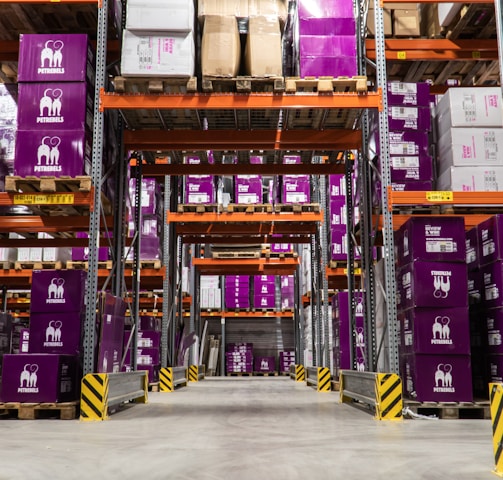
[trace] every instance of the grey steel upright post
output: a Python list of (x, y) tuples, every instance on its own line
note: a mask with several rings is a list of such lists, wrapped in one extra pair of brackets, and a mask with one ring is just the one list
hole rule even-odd
[(165, 176), (164, 181), (164, 198), (163, 221), (163, 252), (162, 259), (166, 272), (163, 281), (163, 297), (162, 310), (161, 333), (161, 367), (166, 368), (168, 365), (168, 330), (171, 306), (172, 304), (171, 298), (170, 281), (171, 280), (170, 269), (172, 258), (170, 250), (171, 245), (170, 240), (170, 228), (168, 222), (168, 217), (170, 209), (171, 191), (171, 176)]
[(96, 316), (96, 303), (98, 287), (98, 255), (101, 208), (101, 186), (104, 128), (104, 112), (100, 110), (100, 92), (105, 86), (108, 15), (108, 0), (103, 0), (98, 8), (96, 51), (96, 61), (93, 134), (91, 179), (94, 190), (94, 208), (90, 211), (89, 228), (89, 256), (86, 298), (86, 311), (83, 344), (83, 375), (95, 372), (94, 357)]
[(323, 364), (320, 366), (327, 367), (330, 365), (330, 344), (329, 313), (328, 282), (326, 271), (328, 264), (328, 237), (327, 226), (330, 220), (330, 215), (328, 206), (326, 176), (320, 176), (319, 183), (319, 192), (320, 206), (324, 214), (324, 220), (320, 224), (320, 231), (321, 243), (320, 247), (321, 253), (321, 265), (320, 272), (322, 288), (321, 302), (321, 313), (323, 329), (323, 342), (324, 346), (323, 359)]
[(138, 337), (137, 333), (139, 326), (139, 302), (141, 278), (141, 269), (140, 254), (141, 250), (142, 214), (142, 158), (139, 154), (135, 171), (136, 175), (135, 196), (134, 204), (135, 208), (134, 222), (135, 226), (135, 242), (133, 246), (133, 265), (132, 288), (133, 298), (131, 316), (133, 323), (134, 334), (131, 343), (131, 364), (132, 370), (137, 371), (137, 343)]
[[(190, 284), (191, 292), (191, 296), (192, 300), (190, 308), (189, 329), (189, 333), (195, 332), (195, 319), (196, 303), (199, 296), (198, 294), (199, 284), (198, 280), (199, 278), (199, 274), (193, 264), (191, 267), (191, 280)], [(193, 365), (195, 361), (195, 345), (192, 345), (189, 350), (189, 365)], [(192, 253), (192, 258), (196, 258), (196, 245), (192, 243), (191, 247)]]
[(383, 253), (385, 272), (386, 310), (387, 329), (389, 344), (389, 357), (390, 373), (399, 373), (398, 338), (396, 295), (395, 263), (392, 213), (388, 208), (388, 202), (389, 194), (388, 189), (391, 185), (391, 178), (389, 152), (389, 133), (388, 122), (387, 81), (385, 51), (384, 18), (382, 6), (377, 1), (374, 6), (377, 86), (381, 88), (382, 100), (382, 108), (379, 112), (379, 133), (380, 151), (382, 194), (381, 203), (383, 224), (382, 228), (383, 240)]

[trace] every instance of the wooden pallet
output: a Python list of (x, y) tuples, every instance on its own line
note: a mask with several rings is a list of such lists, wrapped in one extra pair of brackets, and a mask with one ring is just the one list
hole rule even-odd
[(226, 309), (225, 311), (228, 313), (233, 313), (238, 314), (246, 312), (250, 312), (251, 310), (251, 308), (239, 308), (235, 309)]
[(254, 313), (273, 313), (279, 311), (275, 308), (253, 308), (250, 310)]
[(14, 266), (15, 270), (31, 269), (36, 270), (51, 269), (60, 270), (65, 268), (65, 262), (59, 261), (52, 262), (40, 261), (15, 261)]
[(203, 76), (201, 87), (202, 91), (208, 93), (214, 92), (225, 93), (235, 92), (240, 93), (263, 92), (274, 92), (279, 93), (285, 91), (285, 82), (284, 77), (280, 76), (262, 77), (241, 76), (233, 77)]
[(278, 372), (253, 372), (253, 375), (256, 376), (268, 377), (271, 376), (278, 376)]
[[(162, 268), (162, 264), (161, 260), (152, 259), (154, 260), (139, 260), (140, 268), (145, 269), (153, 269), (158, 270)], [(134, 262), (131, 260), (125, 260), (124, 264), (126, 268), (132, 268)]]
[(337, 77), (329, 76), (322, 76), (318, 77), (310, 76), (305, 77), (287, 77), (285, 80), (285, 93), (313, 92), (322, 93), (338, 93), (359, 92), (357, 93), (367, 92), (367, 76), (355, 76), (351, 77), (341, 76)]
[(15, 263), (10, 261), (1, 261), (0, 264), (0, 269), (3, 270), (8, 270), (12, 268), (13, 268)]
[(276, 213), (289, 212), (297, 213), (304, 212), (309, 212), (320, 213), (320, 205), (317, 203), (308, 203), (302, 204), (274, 204), (274, 210)]
[(268, 250), (266, 250), (262, 252), (262, 256), (266, 258), (295, 258), (299, 257), (297, 252), (275, 252)]
[(46, 418), (55, 418), (63, 420), (72, 420), (77, 418), (79, 411), (79, 401), (71, 401), (73, 402), (53, 403), (28, 403), (12, 402), (0, 403), (0, 418), (6, 418), (16, 415), (18, 419), (25, 420), (30, 420)]
[(223, 210), (231, 213), (235, 212), (248, 213), (270, 213), (274, 210), (272, 204), (228, 204)]
[(239, 259), (237, 258), (246, 259), (252, 259), (261, 257), (261, 252), (259, 251), (234, 250), (232, 251), (224, 251), (212, 252), (212, 258), (217, 259)]
[(149, 391), (154, 392), (159, 392), (160, 386), (160, 382), (151, 382), (153, 383), (149, 383), (148, 388)]
[(49, 176), (28, 176), (24, 177), (16, 176), (5, 176), (5, 191), (11, 193), (17, 193), (21, 192), (25, 193), (36, 192), (52, 193), (57, 192), (87, 192), (91, 191), (91, 176), (79, 176), (75, 177), (63, 176), (59, 177)]
[(218, 204), (179, 204), (177, 207), (177, 213), (201, 213), (214, 212), (218, 211)]
[(404, 399), (404, 406), (409, 408), (413, 412), (422, 415), (430, 416), (433, 415), (441, 419), (487, 419), (491, 418), (490, 413), (490, 405), (489, 400), (476, 401), (472, 403), (458, 402), (416, 402), (412, 400)]
[(193, 93), (197, 92), (197, 77), (186, 76), (176, 77), (150, 77), (148, 78), (115, 76), (112, 82), (116, 93), (122, 93), (162, 94), (177, 93)]
[(443, 34), (447, 38), (451, 39), (468, 38), (472, 39), (475, 38), (480, 39), (495, 38), (496, 34), (496, 22), (494, 5), (490, 4), (468, 4), (464, 5), (457, 16), (453, 20), (449, 26), (444, 29)]
[(360, 114), (359, 109), (336, 108), (327, 110), (319, 109), (303, 108), (305, 109), (290, 109), (285, 111), (283, 119), (283, 123), (288, 130), (299, 129), (312, 129), (316, 130), (331, 129), (351, 129), (355, 127)]
[(253, 372), (229, 372), (231, 373), (227, 373), (226, 376), (232, 376), (247, 377), (251, 377), (253, 374)]
[[(87, 261), (67, 261), (66, 264), (66, 268), (69, 269), (88, 270), (89, 262)], [(98, 264), (98, 269), (102, 269), (111, 270), (113, 266), (113, 262), (110, 260), (108, 261), (101, 261), (97, 262)]]
[(331, 381), (332, 385), (332, 391), (340, 391), (340, 381), (336, 380), (333, 380)]

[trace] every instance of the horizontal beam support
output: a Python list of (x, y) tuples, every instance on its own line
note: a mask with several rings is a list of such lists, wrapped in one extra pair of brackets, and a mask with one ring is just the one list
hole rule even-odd
[[(34, 216), (20, 215), (18, 216), (3, 216), (0, 225), (0, 233), (20, 232), (30, 233), (35, 232), (56, 233), (65, 232), (88, 231), (89, 227), (89, 217), (76, 215), (64, 216)], [(113, 228), (113, 216), (106, 216), (106, 224), (108, 228)], [(102, 229), (105, 227), (102, 224)]]
[(237, 212), (229, 213), (225, 212), (221, 213), (180, 213), (168, 212), (167, 217), (168, 223), (199, 223), (203, 222), (214, 223), (256, 223), (271, 222), (275, 223), (280, 222), (318, 222), (323, 221), (323, 212), (277, 213), (243, 213)]
[[(317, 150), (355, 150), (361, 147), (362, 140), (360, 131), (347, 129), (333, 129), (324, 131), (302, 130), (203, 130), (199, 131), (189, 130), (125, 130), (124, 135), (125, 148), (129, 150), (150, 150), (154, 151), (163, 150), (207, 150), (209, 145), (214, 150)], [(195, 165), (184, 165), (184, 167), (198, 167)], [(232, 165), (224, 165), (228, 168)]]

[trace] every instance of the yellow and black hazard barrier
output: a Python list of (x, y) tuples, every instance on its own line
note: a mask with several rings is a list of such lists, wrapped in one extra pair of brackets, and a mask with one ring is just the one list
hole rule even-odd
[(118, 406), (123, 403), (133, 400), (138, 403), (146, 403), (148, 400), (148, 376), (147, 371), (136, 371), (132, 372), (88, 374), (84, 376), (81, 386), (80, 420), (85, 421), (100, 421), (108, 419), (110, 407)]
[(340, 401), (343, 403), (351, 403), (355, 402), (366, 403), (375, 409), (375, 418), (379, 420), (403, 420), (402, 382), (398, 374), (388, 373), (362, 372), (347, 370), (340, 371)]
[(201, 380), (204, 379), (205, 373), (205, 366), (203, 365), (190, 365), (188, 371), (188, 376), (189, 382), (196, 382)]
[(177, 386), (187, 386), (189, 378), (189, 370), (185, 367), (164, 367), (160, 369), (159, 378), (160, 382), (159, 383), (161, 392), (173, 392)]
[(497, 476), (503, 477), (503, 383), (489, 383), (490, 405), (491, 417), (492, 425), (493, 447), (495, 462), (495, 467), (493, 471)]
[(305, 380), (305, 369), (303, 365), (299, 364), (291, 364), (289, 374), (291, 379), (296, 381), (297, 382), (304, 382)]
[(331, 392), (331, 375), (329, 367), (308, 367), (305, 369), (306, 375), (305, 379), (308, 386), (315, 386), (318, 392)]

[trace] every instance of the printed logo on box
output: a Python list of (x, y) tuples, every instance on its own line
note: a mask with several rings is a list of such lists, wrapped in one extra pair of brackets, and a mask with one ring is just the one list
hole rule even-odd
[(21, 372), (18, 390), (17, 389), (18, 393), (38, 393), (39, 391), (37, 384), (38, 379), (37, 374), (39, 368), (38, 364), (31, 364), (26, 364)]
[(40, 99), (39, 104), (39, 115), (36, 119), (37, 123), (64, 123), (64, 118), (62, 115), (62, 101), (63, 91), (59, 88), (51, 89), (53, 88), (46, 88), (43, 95)]
[(62, 50), (64, 46), (64, 42), (60, 40), (47, 40), (40, 54), (40, 66), (38, 69), (38, 74), (64, 74), (66, 70), (62, 67), (63, 55)]
[(357, 358), (356, 366), (356, 370), (360, 372), (366, 371), (365, 370), (365, 362), (363, 358)]
[(53, 277), (48, 287), (48, 292), (47, 296), (46, 303), (51, 304), (62, 304), (66, 303), (64, 296), (64, 286), (65, 280), (63, 278)]
[[(60, 172), (62, 169), (60, 164), (59, 166), (60, 155), (59, 146), (61, 142), (61, 138), (57, 136), (50, 137), (45, 135), (42, 139), (40, 144), (37, 149), (37, 163), (34, 167), (34, 172)], [(45, 165), (41, 163), (44, 159)]]
[(450, 290), (450, 277), (453, 273), (450, 271), (431, 271), (431, 275), (433, 276), (433, 283), (434, 289), (433, 296), (436, 298), (447, 298)]
[(449, 326), (451, 319), (447, 316), (436, 316), (432, 328), (432, 335), (431, 344), (451, 345), (453, 343), (449, 336), (451, 331)]
[(48, 325), (46, 329), (45, 334), (46, 339), (43, 345), (45, 347), (63, 347), (62, 337), (62, 333), (61, 329), (62, 325), (62, 322), (58, 320), (51, 320)]
[(434, 375), (435, 387), (433, 387), (433, 392), (438, 393), (455, 393), (455, 389), (452, 385), (452, 372), (451, 374), (453, 368), (451, 364), (445, 364), (439, 363)]

